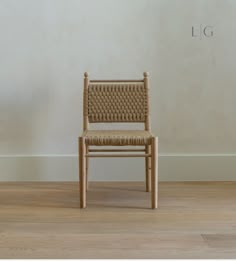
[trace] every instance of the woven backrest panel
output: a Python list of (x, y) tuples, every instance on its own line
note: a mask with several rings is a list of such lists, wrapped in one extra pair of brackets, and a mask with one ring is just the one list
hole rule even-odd
[(87, 94), (87, 113), (89, 122), (145, 122), (148, 111), (148, 103), (147, 90), (142, 81), (138, 83), (90, 83), (88, 87)]

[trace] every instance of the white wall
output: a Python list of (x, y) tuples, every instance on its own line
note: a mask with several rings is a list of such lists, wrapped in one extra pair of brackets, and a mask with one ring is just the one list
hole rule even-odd
[[(151, 116), (153, 132), (159, 136), (160, 154), (160, 180), (234, 179), (236, 139), (235, 102), (236, 92), (235, 55), (236, 37), (235, 33), (236, 23), (236, 1), (230, 0), (90, 0), (0, 0), (0, 180), (77, 180), (77, 137), (82, 131), (82, 83), (83, 71), (89, 71), (92, 78), (141, 78), (143, 71), (149, 71), (151, 78)], [(106, 169), (102, 160), (93, 160), (91, 178), (95, 180), (116, 180), (121, 179), (135, 180), (143, 178), (143, 162), (133, 158), (131, 162), (124, 159), (110, 160), (110, 164)], [(213, 26), (213, 37), (192, 38), (191, 31), (192, 27), (198, 28), (200, 24)]]

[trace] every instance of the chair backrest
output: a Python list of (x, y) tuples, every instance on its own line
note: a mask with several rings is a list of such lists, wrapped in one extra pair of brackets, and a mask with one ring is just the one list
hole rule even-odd
[(149, 128), (149, 108), (148, 85), (148, 73), (145, 72), (143, 80), (89, 80), (88, 73), (84, 73), (84, 114), (83, 112), (84, 120), (84, 130), (88, 130), (88, 123), (95, 123), (118, 122), (127, 122), (134, 123), (140, 122), (145, 123), (145, 129), (148, 130)]

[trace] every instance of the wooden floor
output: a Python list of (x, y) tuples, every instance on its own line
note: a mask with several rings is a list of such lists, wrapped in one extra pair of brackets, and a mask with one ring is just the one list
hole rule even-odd
[(78, 184), (74, 183), (0, 183), (0, 258), (236, 258), (236, 182), (183, 182), (179, 183), (159, 183), (159, 210), (150, 210), (150, 194), (144, 191), (144, 183), (91, 183), (88, 195), (88, 208), (84, 210), (79, 209), (79, 201)]

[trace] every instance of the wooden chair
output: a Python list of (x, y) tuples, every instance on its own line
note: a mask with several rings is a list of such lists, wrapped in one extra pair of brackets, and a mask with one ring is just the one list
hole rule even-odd
[[(86, 208), (86, 194), (88, 182), (88, 158), (97, 157), (145, 157), (146, 173), (146, 190), (148, 193), (151, 189), (151, 206), (153, 209), (157, 208), (158, 202), (158, 138), (153, 136), (150, 131), (149, 98), (148, 73), (145, 71), (143, 80), (89, 80), (88, 73), (84, 72), (84, 79), (83, 108), (83, 134), (79, 138), (79, 167), (80, 189), (80, 208)], [(144, 130), (89, 130), (89, 123), (144, 123)], [(90, 149), (90, 146), (121, 146), (121, 149)], [(144, 146), (144, 149), (122, 149), (122, 146)], [(132, 152), (132, 154), (127, 154), (127, 152)], [(98, 152), (106, 152), (101, 154)], [(120, 153), (125, 151), (125, 154)]]

